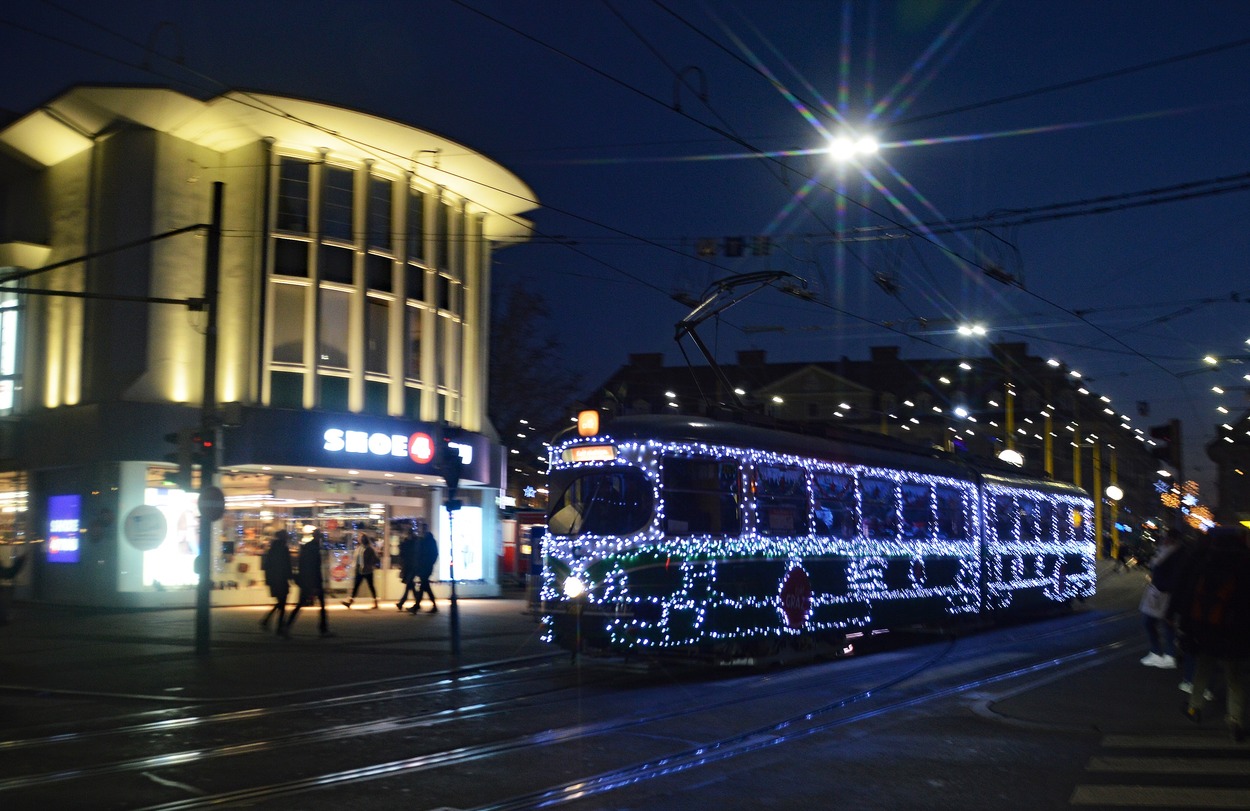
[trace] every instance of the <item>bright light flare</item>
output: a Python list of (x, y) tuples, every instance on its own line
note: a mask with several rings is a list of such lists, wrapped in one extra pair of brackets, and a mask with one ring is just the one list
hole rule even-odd
[(879, 151), (880, 145), (876, 138), (870, 135), (861, 136), (857, 138), (842, 135), (830, 139), (828, 146), (827, 153), (834, 162), (843, 163), (851, 161), (857, 158), (869, 156), (875, 154)]

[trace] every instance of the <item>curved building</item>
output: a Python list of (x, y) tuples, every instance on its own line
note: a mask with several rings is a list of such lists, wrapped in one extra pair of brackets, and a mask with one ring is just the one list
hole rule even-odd
[[(148, 606), (193, 604), (198, 573), (200, 468), (187, 466), (207, 453), (217, 462), (225, 514), (213, 524), (210, 569), (215, 605), (267, 601), (258, 557), (270, 534), (283, 527), (306, 539), (319, 529), (328, 540), (327, 573), (334, 588), (351, 588), (351, 552), (363, 537), (380, 543), (388, 567), (406, 523), (427, 520), (440, 543), (443, 581), (453, 560), (461, 594), (493, 594), (504, 454), (485, 417), (492, 250), (527, 238), (531, 225), (521, 214), (537, 205), (531, 190), (505, 167), (443, 136), (357, 111), (295, 98), (236, 91), (203, 101), (165, 88), (77, 87), (2, 127), (0, 138), (0, 537), (0, 557), (11, 556), (23, 541), (39, 541), (18, 585), (18, 596), (57, 602)], [(463, 463), (453, 537), (448, 534), (445, 481), (436, 450), (446, 441)], [(220, 190), (220, 240), (211, 239), (215, 190)], [(394, 593), (399, 578), (383, 572), (384, 597)], [(220, 276), (216, 291), (205, 287), (212, 267)]]

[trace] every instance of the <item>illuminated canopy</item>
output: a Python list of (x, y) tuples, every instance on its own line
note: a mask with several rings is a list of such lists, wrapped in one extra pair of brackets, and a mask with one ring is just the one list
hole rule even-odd
[(91, 147), (94, 138), (119, 121), (128, 121), (222, 153), (268, 137), (284, 149), (316, 152), (323, 149), (334, 155), (360, 161), (370, 160), (397, 173), (409, 172), (483, 207), (488, 240), (521, 239), (529, 233), (530, 223), (518, 215), (539, 205), (531, 189), (503, 166), (465, 146), (430, 132), (366, 113), (318, 102), (260, 93), (234, 91), (203, 101), (163, 88), (86, 86), (72, 89), (0, 131), (0, 143), (36, 166), (53, 166)]

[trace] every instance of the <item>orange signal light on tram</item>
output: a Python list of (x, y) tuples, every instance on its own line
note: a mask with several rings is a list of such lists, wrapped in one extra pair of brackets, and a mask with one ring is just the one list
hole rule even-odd
[(579, 412), (577, 419), (578, 436), (588, 437), (595, 436), (599, 433), (599, 411), (590, 409)]

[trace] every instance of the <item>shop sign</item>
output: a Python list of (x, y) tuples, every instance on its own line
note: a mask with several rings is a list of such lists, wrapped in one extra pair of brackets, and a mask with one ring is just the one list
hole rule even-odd
[[(408, 435), (330, 428), (325, 431), (323, 437), (323, 448), (326, 452), (359, 454), (388, 457), (408, 457), (415, 463), (423, 465), (431, 463), (435, 455), (435, 441), (429, 433), (418, 432)], [(465, 465), (472, 463), (473, 447), (464, 443), (448, 442), (450, 446), (456, 449)]]

